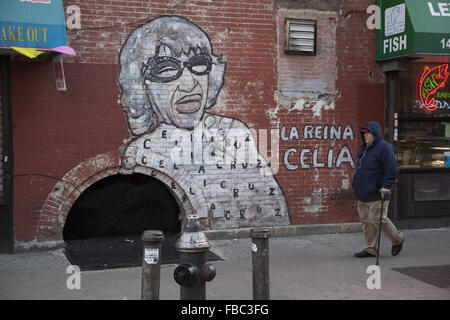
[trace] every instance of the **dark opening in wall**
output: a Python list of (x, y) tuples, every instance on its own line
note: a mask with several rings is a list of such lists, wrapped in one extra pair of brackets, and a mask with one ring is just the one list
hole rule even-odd
[(180, 209), (174, 197), (161, 181), (154, 178), (138, 174), (132, 175), (117, 175), (105, 178), (95, 183), (84, 191), (76, 201), (70, 210), (66, 220), (63, 232), (64, 240), (99, 238), (141, 235), (144, 230), (162, 230), (166, 236), (180, 233), (181, 226), (178, 216)]

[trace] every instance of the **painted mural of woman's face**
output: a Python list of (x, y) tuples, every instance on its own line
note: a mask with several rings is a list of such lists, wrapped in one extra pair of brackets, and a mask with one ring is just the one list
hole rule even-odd
[(208, 75), (211, 70), (212, 63), (210, 56), (202, 53), (198, 50), (194, 52), (190, 49), (188, 57), (184, 52), (179, 56), (175, 57), (168, 46), (162, 45), (159, 49), (158, 55), (150, 58), (142, 71), (143, 74), (148, 96), (153, 106), (160, 115), (160, 121), (166, 123), (171, 124), (177, 127), (190, 130), (194, 128), (201, 120), (205, 111), (206, 104), (208, 93)]

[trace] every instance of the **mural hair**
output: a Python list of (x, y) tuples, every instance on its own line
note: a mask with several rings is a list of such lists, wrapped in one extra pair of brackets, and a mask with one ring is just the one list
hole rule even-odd
[(206, 32), (189, 20), (179, 16), (161, 16), (133, 30), (128, 37), (119, 54), (119, 72), (118, 81), (121, 91), (119, 102), (127, 116), (128, 124), (132, 135), (137, 136), (154, 131), (159, 125), (158, 121), (159, 115), (148, 94), (145, 79), (141, 72), (142, 69), (152, 57), (158, 56), (162, 46), (168, 47), (175, 58), (183, 54), (187, 56), (199, 53), (207, 55), (211, 58), (212, 64), (211, 70), (208, 75), (208, 93), (206, 101), (206, 109), (212, 108), (215, 104), (219, 93), (224, 84), (224, 78), (226, 67), (226, 62), (222, 61), (222, 56), (213, 54), (212, 44)]

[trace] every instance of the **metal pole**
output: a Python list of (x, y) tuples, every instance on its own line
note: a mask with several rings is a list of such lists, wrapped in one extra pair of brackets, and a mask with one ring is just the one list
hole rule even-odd
[[(400, 81), (399, 72), (405, 70), (406, 61), (402, 60), (397, 60), (398, 65), (388, 72), (384, 72), (386, 79), (387, 90), (386, 105), (387, 135), (386, 140), (393, 146), (395, 154), (399, 151), (398, 146), (398, 142), (394, 137), (394, 133), (395, 129), (399, 129), (395, 125), (395, 120), (399, 120), (393, 114), (397, 114), (401, 104), (400, 101)], [(398, 220), (399, 207), (405, 205), (399, 200), (400, 194), (396, 186), (398, 182), (395, 182), (393, 188), (390, 208), (393, 222), (397, 224)]]
[(380, 218), (379, 222), (378, 239), (377, 253), (376, 258), (376, 264), (378, 267), (379, 263), (379, 253), (381, 240), (381, 236), (383, 213), (384, 197), (382, 194), (381, 207)]
[(270, 299), (270, 288), (269, 265), (269, 242), (268, 240), (271, 234), (269, 228), (255, 228), (250, 230), (250, 236), (252, 240), (252, 253), (253, 275), (253, 300), (266, 300)]
[(141, 300), (159, 300), (160, 280), (161, 251), (162, 243), (164, 236), (163, 232), (158, 230), (147, 230), (142, 234), (143, 248), (142, 277), (141, 296)]

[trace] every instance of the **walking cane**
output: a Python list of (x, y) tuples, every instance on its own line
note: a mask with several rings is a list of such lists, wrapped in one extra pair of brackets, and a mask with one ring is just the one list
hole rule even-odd
[(384, 199), (384, 195), (382, 194), (381, 208), (380, 217), (379, 227), (378, 234), (378, 242), (377, 253), (376, 258), (377, 256), (376, 262), (377, 267), (379, 264), (379, 254), (381, 238), (381, 233), (382, 221), (383, 209)]

